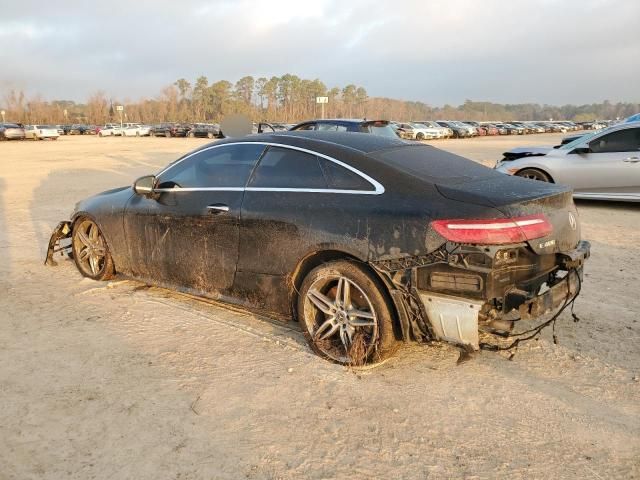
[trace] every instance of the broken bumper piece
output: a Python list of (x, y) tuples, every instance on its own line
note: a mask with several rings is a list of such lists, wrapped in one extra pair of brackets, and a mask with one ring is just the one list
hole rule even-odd
[(71, 237), (72, 231), (72, 226), (70, 221), (62, 221), (57, 225), (52, 234), (49, 241), (45, 262), (45, 265), (56, 266), (57, 262), (53, 258), (55, 253), (59, 253), (63, 256), (65, 252), (71, 257), (71, 243), (63, 245), (62, 241)]
[[(479, 318), (486, 302), (427, 292), (421, 292), (420, 297), (424, 305), (435, 339), (457, 344), (475, 350), (479, 350)], [(579, 283), (582, 277), (582, 268), (569, 271), (565, 277), (544, 292), (521, 304), (518, 309), (521, 320), (533, 320), (560, 308), (574, 299), (579, 292)]]

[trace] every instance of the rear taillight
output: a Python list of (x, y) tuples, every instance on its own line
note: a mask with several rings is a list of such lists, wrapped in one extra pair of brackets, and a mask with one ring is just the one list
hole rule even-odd
[(437, 220), (430, 223), (436, 232), (451, 242), (477, 244), (502, 244), (517, 243), (547, 236), (552, 233), (553, 227), (545, 215), (536, 215), (506, 219), (483, 219)]

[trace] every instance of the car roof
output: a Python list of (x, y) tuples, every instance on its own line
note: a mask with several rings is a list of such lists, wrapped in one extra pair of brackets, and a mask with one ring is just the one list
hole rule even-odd
[(304, 147), (315, 150), (322, 151), (328, 146), (353, 150), (366, 154), (376, 151), (399, 147), (412, 145), (412, 143), (404, 140), (367, 133), (320, 131), (287, 131), (281, 132), (267, 133), (234, 138), (229, 138), (215, 143), (256, 142), (279, 143), (296, 146)]
[(343, 118), (339, 119), (319, 119), (309, 120), (296, 124), (293, 128), (297, 127), (297, 126), (311, 123), (326, 124), (349, 125), (357, 125), (373, 123), (378, 122), (383, 122), (390, 123), (386, 120), (378, 119), (346, 119)]

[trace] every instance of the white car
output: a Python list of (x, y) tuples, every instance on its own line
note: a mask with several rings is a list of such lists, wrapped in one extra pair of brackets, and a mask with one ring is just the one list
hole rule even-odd
[(123, 135), (128, 137), (130, 136), (134, 136), (138, 137), (143, 136), (149, 136), (151, 127), (144, 125), (132, 125), (134, 124), (128, 126), (123, 129)]
[(437, 138), (442, 134), (437, 130), (418, 123), (412, 122), (408, 123), (401, 123), (397, 124), (404, 138), (408, 139), (421, 140), (425, 140)]
[(53, 140), (57, 140), (59, 136), (58, 128), (56, 126), (48, 125), (29, 125), (25, 127), (25, 139), (40, 140), (44, 139), (49, 138)]
[(109, 125), (105, 125), (105, 126), (101, 128), (98, 134), (98, 136), (102, 137), (109, 136), (122, 136), (122, 130), (119, 126)]
[(418, 121), (417, 123), (424, 125), (429, 128), (433, 128), (439, 132), (439, 136), (436, 138), (451, 138), (453, 135), (453, 131), (449, 128), (438, 125), (435, 121), (426, 120), (424, 121)]
[(573, 198), (600, 200), (640, 202), (640, 122), (620, 124), (610, 128), (585, 134), (568, 143), (555, 148), (549, 147), (520, 147), (504, 153), (504, 158), (496, 163), (496, 170), (508, 174), (540, 181), (569, 185), (574, 189)]

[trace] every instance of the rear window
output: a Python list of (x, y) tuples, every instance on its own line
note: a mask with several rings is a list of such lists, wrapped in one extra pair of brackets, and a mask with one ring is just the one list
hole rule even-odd
[(333, 162), (319, 157), (320, 164), (326, 178), (329, 188), (339, 190), (350, 190), (371, 191), (375, 190), (372, 184), (357, 174)]
[(394, 138), (399, 138), (395, 132), (391, 127), (388, 122), (373, 122), (362, 125), (361, 131), (372, 134), (380, 136)]
[(473, 179), (478, 179), (493, 176), (497, 174), (494, 170), (467, 159), (427, 145), (411, 145), (372, 153), (371, 156), (403, 172), (432, 183), (455, 185)]

